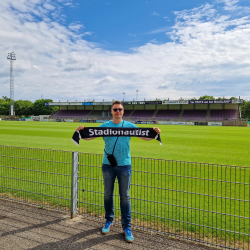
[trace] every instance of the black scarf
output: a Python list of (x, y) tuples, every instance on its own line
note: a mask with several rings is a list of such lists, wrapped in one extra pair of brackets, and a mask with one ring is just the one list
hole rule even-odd
[(160, 134), (156, 133), (153, 129), (154, 128), (124, 128), (104, 127), (85, 127), (84, 129), (79, 131), (75, 131), (72, 138), (73, 141), (78, 147), (80, 139), (86, 138), (107, 137), (118, 137), (116, 136), (123, 137), (139, 137), (150, 138), (158, 140), (161, 146), (162, 144), (160, 137)]

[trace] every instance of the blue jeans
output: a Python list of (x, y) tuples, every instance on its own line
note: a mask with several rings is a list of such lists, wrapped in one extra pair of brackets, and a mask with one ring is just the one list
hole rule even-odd
[(119, 189), (120, 199), (120, 204), (122, 219), (122, 226), (124, 230), (127, 227), (131, 227), (131, 215), (130, 198), (129, 193), (131, 177), (131, 165), (112, 167), (110, 166), (112, 165), (103, 164), (102, 167), (104, 183), (104, 197), (105, 219), (108, 221), (112, 222), (114, 217), (114, 202), (113, 197), (114, 189), (114, 185), (116, 177), (118, 178)]

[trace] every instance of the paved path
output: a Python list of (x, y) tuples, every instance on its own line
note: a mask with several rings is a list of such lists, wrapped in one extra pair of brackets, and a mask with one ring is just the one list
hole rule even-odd
[(158, 235), (151, 235), (150, 233), (133, 230), (135, 239), (133, 243), (129, 243), (125, 242), (120, 225), (114, 226), (108, 235), (101, 235), (101, 228), (103, 225), (103, 221), (99, 221), (89, 218), (81, 217), (71, 220), (69, 214), (45, 209), (40, 209), (37, 207), (0, 199), (0, 250), (19, 250), (28, 249), (41, 250), (47, 249), (60, 250), (97, 249), (146, 249), (168, 250), (169, 249), (188, 250), (215, 249), (189, 242), (172, 239), (166, 236)]

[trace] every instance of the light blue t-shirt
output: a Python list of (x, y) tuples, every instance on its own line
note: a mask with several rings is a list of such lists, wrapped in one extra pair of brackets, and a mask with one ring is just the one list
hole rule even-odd
[[(118, 165), (119, 166), (131, 165), (130, 144), (131, 137), (119, 137), (116, 144), (114, 152), (114, 155)], [(117, 124), (113, 123), (110, 119), (110, 121), (104, 123), (99, 126), (100, 127), (115, 127), (132, 128), (136, 128), (138, 127), (134, 124), (130, 122), (126, 121), (122, 121), (121, 123)], [(105, 150), (108, 154), (112, 154), (115, 142), (116, 142), (117, 137), (103, 137), (103, 139), (105, 143)], [(107, 155), (104, 151), (103, 163), (106, 164), (110, 165), (110, 164), (107, 158)]]

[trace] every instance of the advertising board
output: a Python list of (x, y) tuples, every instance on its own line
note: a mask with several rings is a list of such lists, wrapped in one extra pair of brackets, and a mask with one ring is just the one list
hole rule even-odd
[(158, 122), (154, 121), (136, 121), (133, 123), (138, 124), (155, 124)]
[(220, 122), (208, 122), (208, 126), (222, 126), (222, 123)]
[(155, 104), (162, 104), (162, 101), (130, 101), (128, 102), (123, 102), (123, 105), (144, 105), (144, 104), (148, 105), (152, 104), (150, 105)]
[(93, 105), (111, 105), (114, 103), (112, 102), (93, 102)]
[(93, 105), (93, 102), (82, 102), (82, 105)]
[(31, 116), (31, 119), (34, 121), (39, 121), (40, 119), (40, 117), (38, 116)]
[(171, 104), (188, 104), (188, 101), (186, 100), (170, 100), (168, 101), (162, 101), (162, 104), (166, 104), (164, 105)]
[(45, 106), (61, 106), (76, 105), (78, 106), (85, 105), (81, 103), (83, 102), (52, 102), (54, 103), (50, 102), (49, 103), (45, 103)]
[(96, 123), (103, 123), (107, 122), (107, 120), (96, 120)]
[(175, 125), (194, 125), (194, 122), (178, 122), (164, 121), (158, 121), (158, 124)]

